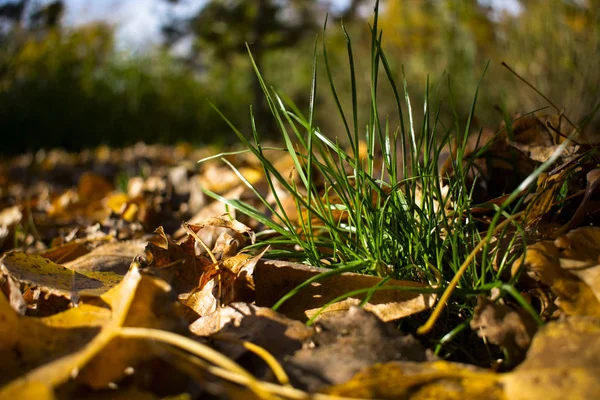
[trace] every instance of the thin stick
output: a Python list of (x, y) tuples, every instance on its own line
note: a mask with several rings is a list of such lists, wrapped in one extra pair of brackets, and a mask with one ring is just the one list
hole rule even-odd
[(520, 80), (533, 90), (551, 105), (557, 112), (562, 114), (567, 122), (575, 129), (575, 131), (583, 135), (583, 133), (576, 126), (568, 117), (567, 115), (563, 114), (563, 111), (546, 96), (540, 91), (514, 70), (510, 67), (504, 62), (500, 64), (507, 69), (513, 74)]
[(117, 333), (120, 337), (155, 340), (169, 344), (189, 352), (227, 370), (243, 376), (248, 379), (248, 383), (247, 387), (255, 393), (261, 398), (269, 399), (270, 397), (261, 386), (258, 380), (238, 364), (224, 355), (213, 349), (205, 345), (183, 336), (170, 332), (156, 329), (123, 327), (119, 329)]
[(489, 239), (497, 232), (505, 227), (510, 222), (523, 214), (523, 212), (520, 212), (511, 216), (497, 226), (494, 230), (492, 235), (488, 235), (476, 246), (458, 270), (441, 297), (436, 307), (426, 323), (417, 329), (417, 333), (421, 335), (429, 333), (438, 319), (446, 304), (456, 287), (460, 279), (477, 254), (487, 243)]
[(217, 334), (212, 336), (213, 339), (225, 341), (238, 344), (242, 346), (246, 349), (260, 357), (271, 369), (281, 385), (290, 385), (289, 378), (281, 365), (274, 356), (262, 347), (248, 341), (238, 339), (221, 334)]

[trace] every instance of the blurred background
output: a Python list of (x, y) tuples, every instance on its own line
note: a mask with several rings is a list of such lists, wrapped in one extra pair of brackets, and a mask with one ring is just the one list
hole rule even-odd
[[(250, 132), (250, 103), (263, 138), (277, 139), (246, 50), (247, 42), (266, 81), (293, 100), (301, 110), (306, 110), (311, 86), (311, 66), (315, 39), (323, 40), (323, 24), (327, 13), (329, 18), (325, 41), (342, 104), (351, 105), (346, 46), (340, 22), (344, 23), (352, 38), (359, 90), (359, 108), (368, 119), (370, 36), (368, 21), (372, 21), (373, 0), (77, 0), (51, 1), (34, 0), (0, 1), (0, 152), (5, 154), (55, 147), (77, 150), (102, 144), (118, 147), (141, 141), (149, 142), (229, 145), (237, 141), (228, 126), (207, 102), (213, 102), (242, 132)], [(384, 31), (383, 47), (401, 85), (403, 66), (414, 110), (422, 110), (427, 78), (435, 105), (440, 104), (442, 122), (452, 116), (450, 93), (459, 118), (466, 118), (479, 78), (489, 60), (490, 64), (481, 87), (476, 115), (479, 126), (498, 127), (504, 113), (526, 113), (548, 105), (499, 64), (503, 61), (519, 72), (577, 121), (585, 120), (598, 105), (600, 86), (600, 0), (389, 0), (381, 2), (380, 27)], [(317, 96), (317, 124), (331, 138), (344, 133), (327, 84), (321, 45), (317, 46), (319, 89)], [(380, 114), (395, 123), (393, 98), (388, 88), (380, 92)], [(594, 116), (587, 128), (598, 131), (600, 119)]]

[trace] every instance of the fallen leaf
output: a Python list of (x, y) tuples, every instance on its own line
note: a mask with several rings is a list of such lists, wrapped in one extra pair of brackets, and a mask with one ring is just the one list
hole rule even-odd
[[(134, 367), (142, 361), (154, 356), (152, 351), (148, 351), (148, 343), (141, 341), (135, 341), (119, 338), (118, 333), (121, 326), (152, 327), (168, 330), (181, 329), (180, 321), (172, 308), (173, 303), (164, 298), (170, 288), (163, 282), (147, 276), (142, 276), (135, 263), (119, 285), (107, 292), (92, 304), (86, 304), (49, 318), (40, 320), (24, 317), (18, 317), (4, 305), (0, 309), (4, 313), (2, 318), (10, 323), (0, 325), (8, 333), (0, 336), (3, 352), (7, 354), (13, 353), (20, 360), (23, 354), (43, 354), (30, 360), (26, 371), (13, 371), (10, 379), (17, 377), (1, 389), (0, 398), (14, 398), (30, 385), (44, 384), (51, 387), (55, 387), (72, 379), (95, 388), (106, 388), (109, 383), (117, 381), (124, 376), (127, 367)], [(31, 344), (19, 352), (14, 353), (15, 343)], [(52, 355), (51, 350), (57, 348), (58, 354)], [(59, 335), (47, 330), (58, 330)], [(62, 338), (61, 342), (54, 344), (57, 340)], [(34, 334), (25, 333), (26, 329)], [(39, 334), (35, 336), (36, 328)]]
[(498, 377), (486, 371), (469, 365), (442, 361), (432, 362), (391, 362), (380, 364), (364, 369), (347, 382), (327, 388), (320, 392), (335, 396), (369, 399), (399, 399), (422, 400), (428, 399), (447, 400), (472, 399), (507, 400)]
[(340, 384), (346, 382), (362, 369), (380, 363), (392, 361), (415, 361), (422, 362), (437, 359), (428, 351), (411, 335), (401, 333), (394, 324), (381, 322), (375, 315), (357, 307), (353, 307), (346, 312), (318, 322), (315, 326), (315, 334), (305, 341), (303, 348), (285, 360), (284, 365), (294, 383), (300, 387), (313, 392), (331, 384)]
[(130, 241), (120, 241), (112, 243), (108, 243), (96, 248), (90, 252), (71, 261), (62, 263), (65, 267), (78, 272), (112, 272), (120, 275), (124, 275), (135, 257), (142, 254), (147, 244), (146, 240), (132, 240)]
[(525, 312), (521, 309), (512, 308), (505, 304), (492, 301), (483, 296), (479, 296), (477, 300), (477, 305), (474, 310), (474, 314), (470, 324), (471, 328), (476, 331), (479, 336), (493, 344), (506, 349), (511, 356), (513, 363), (519, 360), (529, 346), (537, 328), (535, 321)]
[(109, 236), (105, 236), (101, 238), (88, 239), (86, 238), (72, 240), (49, 248), (39, 253), (42, 256), (56, 263), (61, 264), (66, 263), (84, 255), (89, 253), (96, 246), (102, 242), (100, 241), (107, 241), (113, 238)]
[(204, 336), (211, 335), (211, 339), (214, 348), (231, 359), (236, 360), (249, 371), (253, 371), (254, 375), (264, 380), (272, 380), (271, 370), (264, 361), (244, 347), (242, 342), (250, 342), (266, 350), (278, 360), (283, 360), (302, 348), (302, 344), (314, 334), (315, 330), (298, 321), (290, 319), (268, 308), (259, 307), (245, 303), (234, 303), (205, 317), (200, 318), (190, 325), (190, 329), (193, 333)]
[(176, 293), (181, 294), (190, 292), (197, 287), (201, 276), (213, 262), (206, 255), (197, 255), (194, 247), (188, 244), (183, 246), (173, 241), (167, 236), (162, 228), (158, 228), (153, 237), (149, 238), (145, 251), (145, 266), (148, 271), (168, 282)]
[[(325, 278), (302, 289), (292, 298), (281, 306), (277, 311), (293, 319), (305, 320), (312, 317), (331, 301), (351, 291), (370, 288), (380, 283), (381, 278), (353, 273), (343, 273)], [(260, 306), (271, 307), (290, 291), (304, 281), (328, 270), (298, 264), (280, 261), (263, 260), (257, 263), (254, 273), (256, 304)], [(391, 321), (421, 312), (430, 308), (435, 302), (436, 294), (421, 293), (396, 290), (380, 290), (375, 292), (364, 308), (371, 311), (384, 321)], [(361, 301), (365, 295), (361, 295), (337, 304), (332, 304), (328, 309), (329, 311), (344, 312)], [(428, 286), (413, 282), (390, 279), (384, 286), (398, 286), (419, 289)]]
[(561, 255), (560, 260), (560, 266), (585, 282), (595, 295), (597, 300), (600, 302), (600, 227), (584, 227), (572, 230), (568, 233), (556, 239), (554, 243)]
[(70, 300), (75, 293), (79, 296), (86, 295), (100, 295), (120, 282), (123, 276), (109, 271), (105, 272), (97, 271), (74, 271), (64, 266), (55, 263), (39, 255), (22, 253), (17, 251), (13, 251), (5, 254), (1, 260), (0, 270), (4, 274), (9, 275), (17, 281), (39, 289), (44, 293), (64, 297)]
[(208, 267), (200, 279), (198, 286), (188, 295), (180, 299), (184, 305), (194, 312), (193, 317), (205, 316), (213, 313), (218, 310), (218, 306), (224, 306), (235, 302), (244, 301), (249, 302), (253, 301), (254, 293), (253, 272), (257, 263), (268, 249), (267, 247), (261, 252), (254, 256), (245, 253), (241, 253), (226, 259)]
[(503, 375), (501, 379), (504, 385), (506, 397), (512, 400), (527, 400), (542, 399), (546, 400), (573, 399), (597, 399), (600, 395), (600, 387), (597, 380), (600, 375), (600, 320), (592, 317), (577, 317), (573, 316), (559, 321), (550, 322), (542, 328), (534, 338), (525, 360), (513, 372)]
[[(69, 330), (59, 322), (64, 316), (41, 319), (18, 316), (11, 307), (5, 297), (0, 293), (0, 353), (0, 384), (4, 385), (11, 380), (29, 372), (39, 366), (64, 356), (81, 348), (93, 338), (100, 330), (99, 325), (107, 321), (110, 314), (107, 309), (85, 307), (66, 311), (66, 320), (71, 321), (76, 320), (84, 322), (79, 326), (71, 325)], [(0, 397), (4, 398), (2, 390), (0, 392)]]
[(600, 250), (600, 227), (587, 227), (576, 229), (552, 241), (548, 240), (537, 242), (527, 247), (525, 257), (518, 260), (512, 265), (512, 274), (515, 275), (523, 267), (528, 276), (534, 280), (549, 287), (556, 297), (556, 304), (563, 312), (569, 315), (579, 315), (600, 316), (600, 288), (597, 279)]

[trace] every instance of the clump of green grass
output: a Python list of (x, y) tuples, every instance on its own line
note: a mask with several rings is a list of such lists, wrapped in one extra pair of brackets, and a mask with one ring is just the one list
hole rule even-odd
[[(465, 152), (477, 101), (478, 86), (473, 98), (469, 117), (461, 124), (457, 115), (454, 127), (446, 128), (439, 120), (441, 104), (435, 105), (429, 99), (429, 83), (425, 89), (424, 116), (420, 127), (416, 127), (406, 80), (402, 80), (402, 95), (382, 47), (382, 34), (378, 29), (378, 0), (372, 26), (369, 118), (366, 128), (359, 127), (356, 72), (351, 40), (342, 24), (346, 39), (351, 89), (351, 110), (346, 110), (342, 105), (332, 76), (325, 39), (322, 50), (328, 85), (336, 105), (349, 149), (330, 138), (315, 125), (317, 80), (317, 43), (314, 50), (312, 84), (307, 115), (266, 83), (250, 54), (254, 68), (285, 147), (276, 149), (291, 156), (298, 179), (292, 181), (268, 159), (251, 115), (253, 142), (231, 124), (233, 130), (251, 153), (260, 161), (274, 200), (273, 204), (228, 161), (220, 154), (210, 158), (221, 158), (256, 195), (268, 212), (264, 212), (243, 201), (226, 199), (214, 193), (207, 193), (265, 225), (269, 230), (256, 236), (272, 246), (272, 256), (300, 259), (306, 263), (332, 269), (314, 279), (347, 271), (353, 271), (393, 278), (416, 280), (431, 286), (423, 291), (446, 292), (433, 316), (434, 322), (447, 302), (457, 324), (449, 327), (439, 343), (443, 344), (467, 327), (476, 295), (497, 288), (513, 297), (539, 321), (537, 314), (521, 297), (511, 282), (503, 282), (500, 277), (502, 272), (519, 254), (502, 258), (499, 271), (494, 270), (488, 259), (494, 256), (494, 249), (488, 247), (492, 237), (501, 237), (516, 220), (508, 213), (518, 210), (519, 204), (509, 209), (522, 191), (530, 187), (539, 173), (553, 162), (555, 157), (540, 167), (498, 208), (486, 234), (481, 232), (471, 213), (473, 184), (467, 175), (477, 154), (467, 159)], [(394, 96), (399, 126), (390, 128), (389, 120), (378, 113), (378, 94), (382, 84), (388, 85)], [(451, 157), (453, 174), (442, 180), (439, 173), (440, 154), (450, 144), (456, 149)], [(279, 185), (294, 197), (298, 219), (285, 213), (277, 189)], [(275, 309), (301, 289), (301, 285), (274, 305)], [(483, 249), (483, 259), (478, 262), (474, 254)], [(366, 143), (366, 152), (361, 152), (361, 143)], [(513, 243), (525, 236), (514, 235)], [(385, 82), (379, 82), (380, 76), (385, 76)], [(478, 152), (487, 150), (484, 144)]]
[[(274, 206), (226, 160), (229, 165), (264, 204), (270, 216), (243, 202), (225, 199), (213, 193), (208, 194), (228, 204), (262, 223), (279, 236), (266, 240), (279, 245), (292, 245), (302, 250), (293, 255), (302, 255), (309, 265), (335, 267), (350, 265), (359, 272), (439, 283), (441, 273), (449, 269), (455, 272), (480, 238), (474, 222), (470, 215), (470, 193), (464, 169), (458, 167), (450, 185), (444, 189), (438, 173), (439, 155), (453, 137), (451, 131), (445, 131), (440, 141), (438, 118), (439, 112), (429, 104), (427, 87), (424, 121), (419, 129), (415, 128), (409, 94), (401, 95), (389, 64), (381, 47), (381, 35), (377, 36), (377, 13), (373, 25), (371, 60), (371, 103), (367, 128), (358, 126), (359, 115), (354, 61), (351, 40), (346, 33), (352, 96), (352, 108), (349, 112), (342, 107), (332, 76), (326, 47), (323, 43), (323, 56), (329, 84), (344, 128), (349, 149), (323, 134), (314, 123), (317, 82), (317, 60), (314, 56), (312, 86), (308, 116), (303, 115), (296, 106), (267, 85), (254, 62), (255, 71), (285, 145), (280, 151), (291, 155), (298, 180), (289, 180), (285, 171), (278, 171), (266, 156), (252, 116), (253, 143), (232, 126), (241, 141), (260, 161), (275, 202)], [(380, 69), (381, 67), (394, 94), (400, 125), (394, 130), (378, 112), (377, 102)], [(282, 187), (294, 196), (300, 221), (284, 212), (275, 186)], [(456, 165), (461, 165), (467, 133), (470, 129), (471, 116), (461, 134)], [(480, 279), (480, 271), (472, 271), (472, 279)], [(406, 119), (402, 110), (403, 101), (409, 114)], [(361, 156), (361, 142), (367, 147)]]

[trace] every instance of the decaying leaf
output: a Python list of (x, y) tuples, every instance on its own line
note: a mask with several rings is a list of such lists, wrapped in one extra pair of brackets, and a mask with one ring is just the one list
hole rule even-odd
[(305, 342), (304, 346), (285, 362), (286, 369), (290, 375), (290, 379), (310, 391), (318, 390), (327, 385), (334, 384), (340, 384), (347, 381), (363, 368), (390, 361), (409, 361), (422, 362), (437, 359), (430, 352), (425, 350), (419, 342), (411, 335), (406, 335), (401, 332), (392, 324), (383, 322), (374, 315), (358, 307), (353, 307), (346, 312), (318, 322), (315, 326), (316, 333)]
[[(345, 273), (329, 277), (302, 289), (289, 301), (285, 302), (277, 311), (293, 319), (305, 320), (322, 311), (329, 315), (346, 311), (363, 299), (364, 295), (333, 304), (325, 310), (320, 310), (329, 302), (351, 291), (370, 288), (380, 283), (381, 278), (352, 273)], [(277, 261), (264, 260), (256, 264), (254, 275), (257, 305), (268, 307), (272, 306), (291, 290), (308, 279), (326, 270), (293, 263)], [(402, 318), (428, 309), (435, 303), (436, 295), (398, 290), (380, 290), (374, 292), (365, 309), (372, 312), (384, 321), (390, 321)], [(427, 286), (418, 283), (391, 279), (383, 286), (396, 286), (412, 288), (423, 288)]]
[(573, 317), (549, 323), (541, 329), (534, 339), (524, 362), (511, 373), (502, 376), (506, 397), (515, 400), (527, 400), (542, 399), (546, 400), (573, 399), (596, 399), (600, 394), (600, 385), (598, 381), (600, 374), (600, 319), (589, 317)]
[(13, 251), (4, 255), (0, 269), (4, 275), (9, 275), (18, 282), (39, 290), (45, 295), (53, 295), (71, 299), (74, 293), (79, 296), (86, 295), (100, 295), (120, 282), (123, 276), (110, 271), (75, 271), (51, 261), (38, 255)]
[(267, 351), (278, 360), (283, 360), (302, 348), (303, 343), (310, 339), (316, 330), (298, 321), (290, 319), (268, 308), (259, 307), (245, 303), (234, 303), (205, 317), (200, 318), (189, 326), (193, 333), (200, 335), (211, 335), (214, 348), (230, 358), (239, 362), (241, 366), (254, 373), (259, 378), (268, 380), (272, 377), (271, 370), (262, 359), (253, 354), (244, 346), (242, 342), (249, 342), (261, 347)]
[(530, 315), (519, 309), (512, 308), (505, 304), (498, 302), (494, 302), (483, 296), (479, 296), (470, 325), (472, 329), (476, 330), (479, 336), (493, 344), (505, 348), (511, 356), (513, 362), (518, 360), (528, 347), (537, 329), (537, 325)]
[[(122, 326), (153, 327), (169, 330), (180, 329), (180, 321), (172, 308), (172, 303), (164, 297), (170, 288), (162, 282), (150, 277), (140, 275), (135, 263), (120, 284), (103, 295), (97, 300), (66, 311), (46, 319), (34, 319), (27, 317), (17, 317), (0, 295), (0, 310), (6, 323), (1, 324), (0, 329), (6, 330), (0, 337), (1, 351), (18, 363), (8, 376), (2, 375), (3, 379), (14, 379), (0, 390), (0, 398), (15, 398), (30, 385), (43, 385), (54, 387), (73, 379), (80, 383), (96, 388), (105, 388), (125, 375), (127, 367), (133, 367), (152, 356), (147, 343), (118, 338), (118, 331)], [(15, 348), (22, 348), (18, 353)]]
[(527, 247), (526, 256), (513, 264), (512, 270), (514, 276), (520, 268), (524, 268), (528, 276), (550, 288), (556, 297), (556, 303), (563, 312), (570, 315), (581, 315), (600, 316), (600, 282), (597, 278), (599, 266), (600, 244), (600, 227), (584, 227), (573, 230), (566, 235), (560, 237), (553, 241), (541, 241)]
[(267, 250), (266, 247), (262, 252), (257, 255), (253, 256), (243, 253), (235, 255), (208, 267), (201, 277), (197, 288), (183, 298), (180, 297), (182, 303), (195, 313), (198, 316), (205, 316), (217, 311), (219, 305), (223, 306), (239, 301), (251, 302), (254, 297), (254, 289), (253, 274), (255, 266)]
[(486, 371), (469, 365), (440, 361), (432, 362), (391, 362), (383, 364), (379, 364), (363, 370), (347, 382), (327, 388), (321, 392), (331, 395), (367, 399), (399, 399), (422, 400), (428, 399), (447, 400), (470, 399), (505, 400), (510, 399), (504, 395), (502, 386), (497, 376)]

